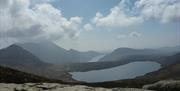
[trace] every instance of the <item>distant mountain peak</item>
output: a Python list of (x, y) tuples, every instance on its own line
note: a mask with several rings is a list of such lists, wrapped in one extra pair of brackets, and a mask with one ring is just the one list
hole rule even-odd
[(28, 67), (32, 66), (30, 67), (34, 66), (38, 66), (42, 65), (43, 66), (47, 66), (48, 64), (43, 62), (38, 58), (23, 48), (22, 48), (19, 46), (15, 44), (11, 45), (8, 47), (1, 50), (0, 51), (0, 63), (1, 65), (14, 66), (20, 67), (21, 66), (28, 66), (26, 67), (30, 66)]
[(80, 52), (74, 49), (69, 49), (68, 51), (71, 53), (80, 53)]
[(13, 44), (8, 47), (3, 49), (24, 49), (19, 46), (15, 44)]

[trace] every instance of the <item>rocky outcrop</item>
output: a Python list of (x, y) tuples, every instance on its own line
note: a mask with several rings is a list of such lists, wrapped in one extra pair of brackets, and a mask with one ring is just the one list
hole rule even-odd
[(178, 80), (174, 81), (176, 80), (166, 80), (164, 81), (160, 81), (156, 83), (148, 85), (143, 86), (144, 89), (154, 90), (159, 91), (180, 91), (180, 81)]
[(32, 83), (16, 84), (10, 84), (0, 83), (0, 91), (153, 91), (151, 90), (136, 89), (134, 88), (110, 88), (112, 89), (97, 87), (91, 87), (80, 85), (67, 85), (55, 83)]

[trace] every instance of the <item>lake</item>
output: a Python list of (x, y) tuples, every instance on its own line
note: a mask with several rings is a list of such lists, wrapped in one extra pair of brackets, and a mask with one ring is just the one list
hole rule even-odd
[(134, 62), (119, 66), (111, 68), (100, 70), (96, 70), (84, 72), (71, 72), (73, 78), (79, 81), (83, 81), (91, 83), (92, 82), (100, 82), (109, 81), (118, 80), (134, 78), (138, 76), (141, 76), (146, 74), (147, 73), (155, 71), (161, 68), (160, 64), (155, 62), (152, 62), (147, 61), (143, 62)]

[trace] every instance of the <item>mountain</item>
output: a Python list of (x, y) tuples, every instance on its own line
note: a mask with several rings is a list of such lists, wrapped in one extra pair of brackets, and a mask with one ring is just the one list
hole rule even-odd
[(73, 49), (67, 50), (58, 46), (55, 44), (51, 42), (41, 42), (37, 43), (31, 43), (17, 44), (27, 50), (42, 60), (49, 63), (57, 64), (72, 63), (83, 62), (87, 62), (92, 59), (92, 58), (101, 54), (101, 53), (96, 52), (92, 51), (84, 52), (80, 52), (76, 50)]
[(175, 54), (180, 52), (180, 44), (179, 46), (171, 47), (164, 47), (158, 48), (155, 50), (163, 51), (161, 52), (166, 52), (171, 54)]
[(152, 60), (152, 58), (155, 59), (153, 58), (158, 58), (164, 55), (165, 53), (155, 50), (149, 49), (140, 49), (124, 48), (119, 48), (115, 50), (111, 53), (109, 54), (108, 54), (99, 60), (102, 61), (117, 61), (130, 59), (130, 60), (132, 59), (133, 60), (135, 59), (136, 61), (145, 60)]
[(69, 55), (72, 59), (74, 59), (78, 61), (75, 63), (80, 62), (87, 62), (93, 58), (97, 56), (102, 55), (102, 53), (99, 53), (94, 51), (80, 52), (76, 50), (72, 49), (70, 49), (69, 51), (68, 49)]
[(36, 56), (40, 59), (46, 62), (53, 63), (58, 63), (59, 61), (64, 63), (65, 62), (70, 61), (66, 59), (69, 59), (67, 50), (63, 49), (64, 48), (59, 47), (56, 45), (50, 42), (46, 43), (42, 42), (40, 43), (31, 43), (17, 44), (27, 50)]
[(25, 72), (37, 75), (42, 76), (53, 79), (57, 79), (69, 81), (73, 81), (73, 79), (72, 79), (70, 74), (64, 69), (60, 67), (58, 68), (60, 69), (54, 69), (52, 68), (52, 64), (47, 63), (42, 61), (38, 58), (29, 52), (22, 48), (16, 45), (12, 45), (4, 49), (0, 50), (0, 65), (3, 66), (19, 70)]
[(7, 48), (0, 50), (0, 64), (3, 65), (13, 67), (19, 67), (17, 68), (21, 67), (21, 68), (25, 67), (30, 69), (31, 67), (31, 69), (35, 67), (44, 68), (50, 65), (50, 64), (40, 61), (37, 57), (27, 51), (20, 47), (16, 45), (12, 45)]

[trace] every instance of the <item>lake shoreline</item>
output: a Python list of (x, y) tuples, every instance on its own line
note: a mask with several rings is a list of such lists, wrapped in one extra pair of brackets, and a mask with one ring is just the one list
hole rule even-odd
[(159, 64), (155, 62), (133, 62), (123, 65), (121, 65), (119, 66), (106, 69), (100, 70), (95, 70), (84, 72), (71, 72), (72, 78), (79, 81), (83, 81), (89, 83), (98, 82), (113, 81), (127, 79), (134, 79), (135, 77), (142, 76), (146, 74), (151, 72), (156, 71), (161, 68), (160, 64)]

